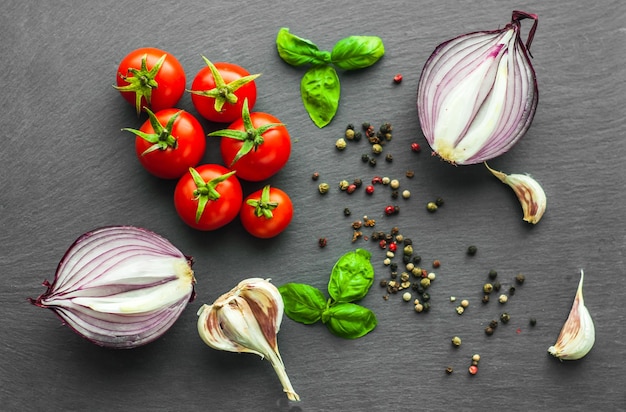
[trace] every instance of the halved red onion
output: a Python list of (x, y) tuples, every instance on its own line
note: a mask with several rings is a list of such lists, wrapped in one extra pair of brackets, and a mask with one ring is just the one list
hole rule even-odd
[[(437, 46), (423, 68), (418, 87), (417, 106), (420, 123), (426, 139), (435, 153), (448, 162), (459, 165), (480, 163), (505, 153), (524, 135), (531, 125), (538, 102), (538, 90), (535, 72), (530, 60), (530, 47), (538, 21), (537, 15), (515, 10), (512, 15), (512, 21), (501, 29), (468, 33), (447, 41)], [(524, 45), (520, 36), (520, 21), (527, 18), (535, 20)]]
[(80, 236), (67, 251), (58, 266), (53, 283), (43, 281), (48, 290), (36, 299), (29, 299), (34, 305), (52, 310), (70, 327), (80, 335), (101, 346), (113, 348), (131, 348), (146, 344), (158, 338), (170, 328), (193, 298), (195, 281), (191, 258), (187, 257), (166, 239), (148, 230), (131, 226), (111, 226), (97, 229)]

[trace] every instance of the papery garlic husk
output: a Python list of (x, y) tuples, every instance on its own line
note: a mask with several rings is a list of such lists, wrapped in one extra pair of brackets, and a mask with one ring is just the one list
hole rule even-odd
[(284, 310), (284, 303), (278, 290), (268, 279), (250, 278), (242, 281), (233, 289), (220, 297), (211, 305), (203, 305), (198, 312), (198, 332), (203, 341), (212, 348), (225, 351), (254, 353), (267, 360), (271, 363), (281, 382), (289, 400), (300, 401), (299, 396), (294, 390), (285, 370), (284, 364), (278, 349), (277, 336), (282, 321)]
[[(477, 164), (496, 157), (506, 152), (521, 139), (531, 125), (538, 103), (538, 90), (535, 72), (531, 63), (529, 51), (538, 20), (536, 15), (514, 10), (511, 22), (501, 29), (468, 33), (447, 41), (437, 46), (423, 68), (418, 87), (417, 106), (420, 123), (425, 137), (435, 154), (455, 165)], [(535, 20), (525, 45), (520, 38), (520, 21), (527, 18)]]
[(96, 229), (81, 236), (72, 244), (59, 264), (53, 282), (44, 281), (47, 291), (36, 299), (29, 299), (34, 305), (52, 310), (70, 327), (80, 335), (101, 346), (112, 348), (132, 348), (146, 344), (158, 338), (170, 328), (194, 296), (195, 281), (191, 258), (187, 257), (166, 239), (148, 230), (130, 226), (110, 226)]
[(485, 163), (488, 170), (502, 182), (511, 187), (515, 193), (522, 207), (524, 215), (523, 220), (529, 223), (534, 224), (538, 223), (544, 214), (547, 206), (547, 198), (545, 192), (540, 184), (535, 179), (528, 175), (522, 174), (508, 174), (492, 169)]
[(552, 355), (562, 360), (577, 360), (587, 355), (592, 348), (595, 342), (595, 329), (593, 321), (589, 312), (584, 303), (582, 288), (583, 284), (584, 273), (582, 269), (578, 287), (573, 304), (567, 319), (563, 326), (555, 344), (548, 348), (548, 352)]

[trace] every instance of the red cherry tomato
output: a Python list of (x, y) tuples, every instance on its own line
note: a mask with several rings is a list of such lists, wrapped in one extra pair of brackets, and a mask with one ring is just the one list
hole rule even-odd
[[(163, 109), (175, 107), (185, 91), (186, 83), (186, 77), (182, 66), (178, 60), (170, 54), (157, 48), (148, 47), (136, 49), (123, 58), (118, 67), (117, 80), (117, 88), (125, 99), (134, 106), (139, 114), (145, 105), (155, 112)], [(163, 56), (166, 56), (159, 67), (155, 67)]]
[[(224, 164), (237, 171), (237, 176), (241, 179), (249, 181), (262, 181), (272, 176), (282, 169), (288, 161), (291, 151), (291, 139), (286, 127), (281, 123), (279, 119), (270, 114), (259, 112), (249, 113), (251, 123), (255, 130), (246, 131), (245, 122), (241, 119), (234, 122), (227, 129), (231, 131), (239, 131), (243, 140), (229, 136), (222, 137), (220, 147)], [(269, 128), (261, 133), (256, 133), (257, 129), (261, 129), (272, 124), (276, 124), (276, 126)], [(210, 134), (210, 136), (220, 135), (221, 130)], [(248, 151), (244, 155), (241, 154), (247, 147)]]
[(251, 194), (244, 200), (240, 213), (240, 219), (245, 229), (252, 235), (259, 238), (271, 238), (276, 236), (285, 230), (292, 220), (293, 214), (293, 205), (291, 200), (287, 194), (282, 190), (268, 186)]
[[(191, 94), (192, 103), (201, 116), (213, 122), (231, 123), (241, 117), (244, 100), (247, 98), (250, 110), (254, 105), (257, 97), (257, 89), (254, 79), (260, 75), (252, 75), (246, 70), (238, 65), (224, 62), (218, 62), (214, 64), (204, 58), (207, 65), (197, 73), (192, 83)], [(217, 71), (218, 77), (214, 77), (211, 65)], [(216, 108), (216, 99), (219, 103)]]
[(241, 184), (232, 171), (218, 164), (205, 164), (191, 170), (179, 180), (174, 193), (174, 202), (177, 213), (184, 222), (195, 229), (207, 231), (218, 229), (232, 221), (239, 213), (243, 198), (243, 194)]
[(154, 113), (148, 109), (147, 111), (150, 118), (146, 120), (139, 130), (125, 128), (124, 130), (136, 133), (135, 148), (137, 157), (144, 168), (152, 174), (160, 178), (169, 179), (179, 178), (188, 172), (189, 168), (197, 165), (201, 160), (205, 152), (206, 140), (204, 129), (197, 119), (189, 113), (183, 110), (171, 108)]

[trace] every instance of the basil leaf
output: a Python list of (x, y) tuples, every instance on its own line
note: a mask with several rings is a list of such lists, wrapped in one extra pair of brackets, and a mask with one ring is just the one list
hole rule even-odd
[(374, 270), (370, 261), (371, 253), (364, 249), (356, 249), (356, 250), (345, 254), (337, 261), (332, 270), (328, 286), (328, 291), (332, 299), (337, 302), (349, 302), (359, 300), (365, 296), (373, 282), (374, 276)]
[(293, 66), (300, 66), (309, 63), (315, 65), (325, 64), (330, 62), (330, 53), (327, 51), (320, 51), (314, 43), (306, 39), (301, 38), (290, 33), (288, 28), (281, 28), (278, 33), (276, 40), (277, 49), (280, 56), (284, 61)]
[(338, 76), (335, 69), (331, 66), (327, 65), (311, 67), (304, 75), (301, 81), (301, 96), (304, 106), (313, 122), (320, 128), (324, 127), (332, 120), (336, 113), (339, 104), (340, 94), (340, 84)]
[(283, 300), (285, 313), (288, 317), (295, 321), (305, 324), (311, 324), (320, 320), (323, 312), (327, 305), (326, 299), (320, 290), (310, 285), (295, 283), (287, 283), (278, 288)]
[(332, 333), (340, 337), (348, 339), (355, 339), (365, 335), (374, 329), (377, 324), (377, 319), (374, 313), (370, 310), (362, 306), (352, 303), (340, 303), (330, 307), (324, 314), (323, 321)]
[(385, 51), (382, 39), (376, 36), (349, 36), (337, 42), (331, 52), (331, 61), (338, 67), (345, 70), (352, 70), (365, 68), (374, 64), (383, 56)]

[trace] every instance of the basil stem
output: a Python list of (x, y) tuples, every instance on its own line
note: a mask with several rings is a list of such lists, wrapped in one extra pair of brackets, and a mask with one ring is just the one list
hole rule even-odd
[(284, 61), (293, 66), (299, 66), (307, 64), (320, 65), (330, 62), (330, 53), (327, 51), (320, 51), (316, 45), (309, 40), (301, 38), (290, 33), (288, 28), (281, 28), (278, 33), (276, 40), (277, 49), (280, 56)]
[(345, 70), (354, 70), (369, 67), (375, 63), (383, 56), (385, 51), (382, 39), (376, 36), (349, 36), (337, 42), (331, 52), (331, 62), (338, 67)]
[(340, 97), (340, 83), (335, 68), (329, 65), (315, 66), (308, 69), (301, 81), (301, 96), (304, 106), (313, 122), (320, 128), (326, 126), (334, 117), (338, 108)]

